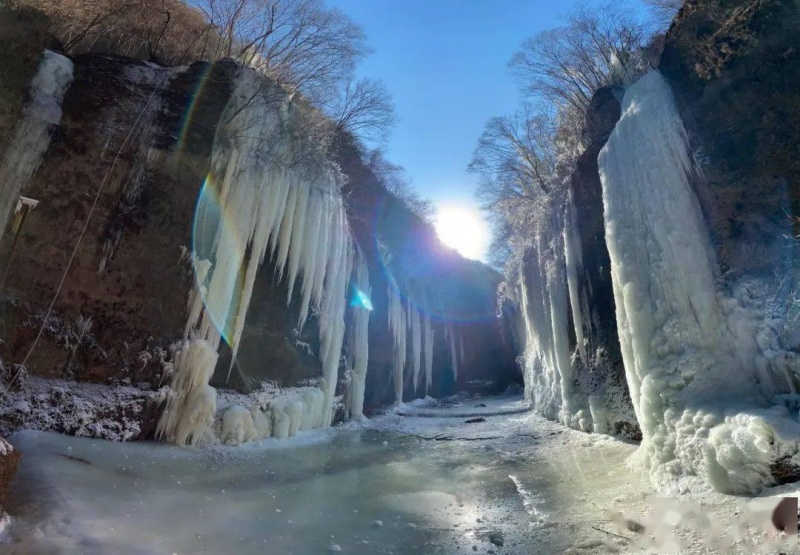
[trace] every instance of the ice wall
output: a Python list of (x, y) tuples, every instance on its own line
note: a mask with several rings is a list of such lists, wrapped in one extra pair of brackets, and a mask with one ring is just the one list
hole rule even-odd
[(52, 128), (60, 122), (62, 114), (61, 105), (63, 98), (73, 79), (73, 64), (68, 58), (49, 50), (45, 50), (37, 71), (32, 80), (29, 93), (30, 98), (16, 127), (0, 163), (0, 227), (0, 234), (5, 230), (9, 218), (17, 203), (19, 195), (39, 166), (50, 143)]
[(800, 430), (785, 408), (772, 406), (768, 397), (780, 389), (767, 371), (759, 371), (756, 341), (758, 316), (717, 285), (715, 254), (709, 242), (709, 234), (689, 178), (692, 168), (684, 126), (674, 104), (670, 87), (658, 71), (650, 71), (627, 90), (623, 99), (622, 116), (598, 159), (603, 190), (607, 242), (610, 256), (620, 342), (633, 405), (643, 434), (641, 457), (661, 487), (682, 487), (683, 476), (698, 475), (719, 490), (736, 493), (754, 491), (773, 482), (771, 466), (777, 460), (796, 462), (797, 442), (790, 437), (800, 437)]
[[(354, 252), (340, 191), (342, 179), (338, 169), (326, 158), (324, 145), (317, 144), (308, 117), (308, 111), (293, 104), (287, 94), (251, 70), (240, 70), (233, 94), (222, 118), (213, 149), (210, 173), (204, 186), (217, 200), (221, 216), (215, 232), (211, 260), (195, 261), (197, 282), (191, 296), (185, 334), (193, 343), (201, 342), (215, 352), (223, 336), (230, 345), (235, 359), (258, 270), (269, 251), (275, 262), (278, 279), (287, 279), (289, 304), (298, 280), (302, 280), (298, 293), (302, 300), (298, 326), (303, 327), (313, 304), (320, 328), (320, 356), (323, 374), (319, 387), (323, 395), (319, 410), (315, 410), (308, 427), (329, 426), (333, 417), (333, 406), (345, 328), (344, 319)], [(164, 432), (160, 436), (182, 443), (180, 434), (170, 432), (173, 422), (182, 420), (195, 409), (188, 402), (168, 404), (162, 419)], [(171, 385), (177, 396), (189, 397), (183, 386), (187, 378), (201, 372), (191, 357), (183, 357), (177, 363)], [(366, 351), (361, 321), (361, 340), (357, 363), (359, 371), (366, 368)], [(281, 436), (284, 425), (283, 421), (273, 423), (273, 435)], [(302, 406), (292, 408), (288, 418), (295, 419), (305, 411)], [(358, 270), (364, 280), (365, 266)], [(238, 421), (234, 414), (227, 421)]]

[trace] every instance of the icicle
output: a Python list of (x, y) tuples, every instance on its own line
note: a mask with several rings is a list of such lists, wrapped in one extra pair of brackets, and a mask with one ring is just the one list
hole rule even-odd
[[(362, 306), (354, 306), (354, 320), (352, 366), (352, 376), (348, 398), (349, 403), (348, 412), (351, 419), (363, 419), (363, 407), (368, 361), (368, 331), (370, 308)], [(359, 292), (371, 298), (371, 291), (366, 261), (361, 251), (357, 249), (356, 277), (355, 282)]]
[[(287, 306), (290, 304), (296, 278), (304, 257), (303, 252), (316, 243), (311, 242), (308, 244), (303, 240), (306, 233), (306, 219), (311, 205), (317, 206), (313, 201), (309, 202), (309, 191), (310, 187), (304, 183), (297, 186), (296, 212), (293, 221), (290, 243), (291, 254), (289, 258), (288, 289)], [(319, 217), (315, 214), (311, 217), (315, 219)], [(304, 279), (304, 281), (310, 281), (310, 279)]]
[(412, 343), (413, 384), (413, 388), (416, 393), (418, 388), (419, 378), (422, 362), (422, 342), (421, 323), (419, 311), (411, 307), (410, 319), (411, 321)]
[(396, 285), (390, 283), (388, 287), (389, 310), (388, 312), (390, 333), (391, 332), (394, 340), (393, 359), (393, 375), (395, 395), (395, 404), (402, 404), (404, 371), (406, 360), (407, 347), (406, 338), (406, 329), (407, 331), (405, 312), (402, 302), (396, 289)]
[(424, 349), (425, 387), (425, 394), (428, 395), (432, 381), (433, 360), (434, 338), (434, 330), (431, 324), (429, 314), (425, 314), (423, 322), (423, 333), (425, 345)]
[[(196, 284), (190, 296), (186, 335), (193, 338), (186, 352), (213, 352), (214, 360), (204, 355), (203, 387), (188, 384), (185, 378), (174, 378), (175, 399), (162, 418), (160, 437), (182, 442), (195, 442), (202, 435), (194, 428), (178, 428), (190, 412), (195, 415), (193, 422), (214, 404), (212, 390), (206, 385), (211, 376), (221, 335), (229, 342), (235, 359), (259, 267), (269, 249), (276, 255), (276, 270), (280, 279), (288, 268), (289, 302), (293, 294), (295, 280), (302, 273), (303, 310), (299, 319), (302, 326), (312, 300), (320, 306), (320, 356), (323, 374), (319, 398), (293, 402), (273, 413), (274, 435), (292, 434), (305, 427), (330, 426), (345, 328), (346, 293), (353, 263), (353, 247), (340, 194), (341, 175), (335, 167), (319, 153), (300, 165), (295, 162), (305, 156), (291, 128), (300, 111), (287, 109), (287, 102), (258, 102), (264, 83), (261, 77), (250, 71), (241, 71), (214, 146), (209, 186), (217, 186), (221, 216), (213, 243), (213, 261), (195, 262)], [(239, 410), (229, 413), (229, 432), (236, 442), (244, 417)], [(366, 346), (360, 344), (355, 365), (366, 374)], [(189, 397), (203, 410), (190, 409)], [(191, 353), (192, 367), (201, 355)], [(362, 336), (366, 325), (358, 320)]]
[(579, 287), (578, 276), (583, 273), (582, 260), (582, 250), (577, 227), (578, 223), (575, 214), (574, 200), (571, 192), (568, 201), (566, 218), (563, 236), (569, 295), (577, 346), (582, 360), (588, 364), (584, 333), (584, 320), (581, 308), (581, 299), (579, 295)]
[(49, 50), (45, 50), (37, 72), (32, 79), (29, 95), (30, 99), (16, 127), (0, 163), (0, 236), (4, 233), (10, 216), (16, 205), (20, 194), (40, 165), (43, 156), (50, 144), (52, 128), (60, 123), (62, 114), (61, 105), (63, 98), (73, 79), (73, 64), (68, 58)]
[(451, 362), (453, 373), (454, 382), (458, 382), (458, 363), (456, 345), (456, 341), (454, 333), (451, 327), (448, 327), (447, 337), (450, 349), (451, 358)]
[(290, 184), (286, 207), (280, 226), (278, 256), (276, 263), (276, 270), (278, 273), (278, 281), (282, 279), (285, 266), (288, 258), (291, 241), (291, 232), (293, 228), (293, 219), (295, 214), (297, 197), (299, 188), (297, 184)]

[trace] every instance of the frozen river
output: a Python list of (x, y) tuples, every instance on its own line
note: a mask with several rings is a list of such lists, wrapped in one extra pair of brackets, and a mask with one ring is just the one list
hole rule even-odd
[(635, 534), (615, 527), (609, 515), (620, 508), (640, 506), (652, 493), (644, 477), (624, 464), (636, 446), (607, 438), (568, 431), (530, 414), (518, 414), (518, 400), (488, 400), (488, 407), (476, 407), (484, 421), (468, 423), (471, 408), (465, 403), (452, 409), (457, 418), (384, 415), (363, 426), (349, 426), (307, 433), (289, 440), (270, 440), (237, 448), (206, 448), (193, 450), (155, 443), (114, 443), (35, 432), (18, 433), (11, 439), (24, 458), (12, 490), (9, 509), (16, 517), (10, 529), (15, 543), (2, 546), (12, 553), (151, 554), (239, 553), (306, 554), (338, 552), (361, 554), (444, 553), (509, 553), (606, 552), (624, 549)]

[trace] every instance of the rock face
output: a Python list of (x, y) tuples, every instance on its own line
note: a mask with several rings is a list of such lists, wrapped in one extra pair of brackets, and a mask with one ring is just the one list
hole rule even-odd
[[(528, 337), (537, 337), (538, 346), (526, 349), (526, 384), (539, 411), (574, 427), (616, 433), (626, 429), (630, 437), (641, 437), (641, 428), (632, 408), (629, 388), (656, 402), (638, 415), (668, 417), (663, 432), (674, 452), (659, 455), (660, 464), (673, 465), (666, 474), (698, 474), (723, 491), (753, 491), (766, 484), (784, 482), (798, 475), (797, 447), (791, 435), (774, 439), (756, 456), (747, 455), (752, 437), (740, 429), (753, 419), (766, 429), (793, 429), (794, 422), (779, 423), (783, 411), (797, 411), (793, 400), (800, 389), (800, 333), (797, 322), (800, 275), (797, 260), (800, 187), (800, 58), (796, 33), (800, 20), (800, 6), (792, 0), (761, 1), (687, 0), (666, 36), (659, 69), (668, 82), (688, 140), (687, 188), (698, 203), (700, 218), (692, 218), (696, 246), (710, 240), (702, 295), (717, 296), (708, 303), (721, 319), (701, 335), (712, 344), (722, 325), (724, 340), (741, 371), (724, 380), (725, 385), (747, 383), (730, 395), (725, 406), (750, 403), (754, 416), (736, 410), (692, 420), (691, 413), (722, 392), (720, 385), (700, 401), (694, 397), (680, 408), (658, 409), (657, 381), (649, 372), (671, 356), (657, 341), (642, 341), (627, 371), (642, 363), (642, 375), (631, 383), (621, 356), (618, 324), (645, 329), (629, 317), (644, 298), (659, 299), (658, 286), (647, 291), (648, 275), (612, 274), (608, 250), (609, 210), (598, 173), (598, 155), (618, 121), (623, 90), (602, 89), (594, 97), (586, 127), (588, 148), (579, 159), (570, 183), (571, 206), (562, 222), (556, 214), (553, 228), (566, 231), (531, 238), (534, 245), (524, 259), (521, 311), (527, 313)], [(662, 218), (631, 216), (633, 196), (612, 207), (612, 217), (629, 223), (639, 217), (642, 231), (650, 226), (657, 240), (637, 254), (630, 247), (617, 253), (617, 268), (651, 267), (654, 275), (676, 251), (663, 247), (686, 231), (676, 214), (663, 213)], [(638, 170), (609, 181), (617, 194), (620, 186), (658, 186), (658, 178), (646, 173), (657, 161), (647, 160), (645, 147)], [(686, 391), (676, 378), (675, 390), (687, 395), (714, 374), (696, 360), (685, 366), (698, 377)], [(656, 301), (649, 323), (669, 337), (681, 335), (658, 322), (671, 312), (667, 302)], [(697, 353), (691, 333), (675, 344), (675, 354)], [(605, 420), (618, 423), (597, 427), (598, 414), (622, 407), (619, 415)], [(688, 299), (699, 323), (702, 319), (691, 298), (697, 291), (676, 297), (676, 306)], [(694, 270), (683, 265), (664, 271), (680, 277)], [(620, 137), (612, 165), (625, 158), (619, 146), (630, 138)], [(615, 306), (614, 287), (631, 305)], [(739, 468), (737, 460), (750, 460), (751, 469)], [(656, 132), (641, 138), (658, 143)], [(684, 420), (669, 424), (676, 411)], [(562, 300), (566, 280), (569, 303)], [(725, 357), (710, 355), (717, 363)]]
[(703, 174), (694, 184), (712, 233), (723, 276), (730, 281), (745, 275), (773, 278), (776, 271), (787, 274), (792, 272), (798, 226), (796, 217), (800, 211), (800, 159), (797, 155), (800, 136), (800, 54), (797, 47), (797, 30), (800, 23), (800, 10), (793, 0), (761, 0), (752, 2), (688, 0), (667, 35), (660, 68), (671, 84)]
[[(22, 194), (39, 202), (23, 219), (17, 215), (0, 242), (0, 262), (5, 272), (2, 284), (4, 335), (0, 354), (9, 366), (24, 362), (30, 376), (158, 388), (174, 360), (174, 344), (184, 336), (189, 294), (194, 282), (191, 254), (199, 235), (193, 230), (197, 199), (210, 171), (210, 158), (220, 120), (233, 92), (236, 66), (231, 62), (196, 63), (187, 68), (163, 68), (131, 59), (85, 54), (74, 59), (73, 79), (61, 106), (63, 114), (52, 132), (38, 170), (22, 187)], [(504, 346), (502, 323), (495, 316), (494, 292), (500, 276), (441, 247), (432, 232), (382, 189), (353, 147), (334, 154), (346, 177), (350, 226), (367, 259), (374, 307), (369, 323), (370, 355), (367, 378), (366, 404), (374, 406), (394, 400), (391, 383), (394, 344), (388, 329), (387, 290), (393, 286), (408, 304), (426, 308), (434, 333), (432, 396), (452, 393), (476, 381), (491, 380), (498, 389), (517, 379), (512, 350)], [(317, 320), (312, 317), (300, 333), (296, 329), (301, 300), (297, 294), (287, 306), (287, 282), (276, 280), (275, 265), (269, 259), (259, 268), (236, 361), (228, 380), (231, 352), (223, 345), (211, 384), (231, 387), (247, 393), (265, 379), (285, 388), (321, 377)], [(10, 100), (2, 104), (11, 114), (20, 111), (26, 83), (16, 87), (24, 92), (0, 91)], [(426, 395), (423, 388), (413, 386), (410, 362), (404, 371), (406, 399)], [(445, 340), (445, 328), (456, 333), (459, 372), (454, 372), (453, 351)], [(337, 395), (345, 392), (347, 375), (341, 367)], [(58, 296), (46, 321), (47, 306), (58, 289)], [(346, 317), (348, 331), (353, 315), (349, 308)]]
[(13, 446), (0, 436), (0, 512), (2, 511), (2, 507), (7, 497), (9, 485), (15, 473), (20, 461), (20, 454), (14, 450)]

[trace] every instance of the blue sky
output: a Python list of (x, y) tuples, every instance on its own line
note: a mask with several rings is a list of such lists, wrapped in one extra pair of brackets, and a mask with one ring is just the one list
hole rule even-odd
[[(517, 86), (507, 69), (507, 63), (525, 39), (560, 24), (560, 19), (576, 2), (562, 0), (329, 0), (328, 5), (340, 8), (364, 29), (369, 45), (375, 51), (363, 62), (359, 75), (383, 80), (394, 98), (399, 121), (387, 145), (387, 158), (405, 167), (416, 189), (439, 206), (454, 205), (477, 209), (473, 194), (478, 178), (465, 170), (485, 124), (491, 117), (508, 114), (514, 111), (520, 100)], [(595, 0), (587, 4), (600, 4)]]

